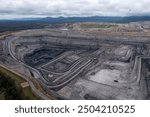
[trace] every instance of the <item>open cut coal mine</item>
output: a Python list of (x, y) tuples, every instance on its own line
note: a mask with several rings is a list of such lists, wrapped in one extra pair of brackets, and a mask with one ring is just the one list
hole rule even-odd
[(148, 39), (144, 37), (140, 40), (139, 41), (139, 37), (113, 37), (109, 37), (101, 35), (94, 35), (87, 33), (80, 33), (75, 31), (53, 30), (44, 30), (34, 30), (22, 31), (13, 35), (8, 36), (3, 43), (3, 48), (6, 54), (8, 55), (6, 60), (12, 61), (14, 62), (6, 62), (19, 72), (33, 78), (34, 80), (38, 81), (45, 91), (50, 95), (60, 99), (117, 99), (150, 99), (149, 95), (150, 91), (150, 44)]

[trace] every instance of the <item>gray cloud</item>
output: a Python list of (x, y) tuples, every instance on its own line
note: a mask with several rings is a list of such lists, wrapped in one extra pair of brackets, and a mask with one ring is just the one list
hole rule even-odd
[(93, 15), (100, 16), (119, 16), (138, 15), (150, 15), (150, 10), (149, 3), (150, 5), (150, 0), (104, 0), (0, 0), (0, 16), (3, 16), (3, 18), (11, 17), (17, 17), (42, 16), (54, 16), (52, 17), (61, 16), (95, 16)]

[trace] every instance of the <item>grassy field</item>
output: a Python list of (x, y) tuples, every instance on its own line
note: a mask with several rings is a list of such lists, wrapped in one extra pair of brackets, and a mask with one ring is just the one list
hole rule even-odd
[[(0, 73), (5, 75), (7, 77), (11, 78), (11, 80), (13, 80), (15, 84), (16, 88), (21, 90), (21, 96), (22, 98), (21, 99), (38, 100), (41, 99), (33, 93), (30, 87), (23, 88), (21, 87), (21, 83), (26, 82), (26, 80), (25, 80), (19, 76), (11, 72), (4, 68), (0, 67)], [(3, 92), (0, 92), (0, 99), (4, 99), (4, 96)]]

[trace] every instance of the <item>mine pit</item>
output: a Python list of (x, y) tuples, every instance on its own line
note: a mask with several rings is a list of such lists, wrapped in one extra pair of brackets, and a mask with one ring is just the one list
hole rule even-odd
[(30, 30), (28, 31), (24, 31), (17, 34), (9, 37), (5, 39), (4, 47), (2, 50), (0, 47), (0, 51), (5, 51), (6, 55), (6, 59), (13, 62), (4, 62), (10, 65), (16, 70), (36, 80), (49, 95), (53, 95), (57, 98), (62, 99), (150, 99), (150, 78), (150, 60), (149, 62), (150, 49), (149, 42), (145, 40), (141, 42), (134, 39), (128, 39), (127, 37), (120, 41), (117, 39), (121, 37), (110, 37), (106, 39), (99, 35), (99, 37), (91, 34), (82, 32), (77, 35), (76, 36), (77, 32), (68, 32), (68, 30), (51, 30)]

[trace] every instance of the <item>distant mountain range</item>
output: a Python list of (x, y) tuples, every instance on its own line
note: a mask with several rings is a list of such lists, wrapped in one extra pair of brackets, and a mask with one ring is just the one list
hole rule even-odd
[(82, 22), (106, 22), (121, 23), (137, 22), (140, 21), (150, 21), (150, 16), (135, 16), (123, 17), (119, 17), (103, 16), (95, 16), (91, 17), (59, 17), (55, 18), (51, 17), (41, 18), (30, 18), (22, 19), (10, 20), (13, 21), (23, 21), (30, 22), (34, 21), (32, 22), (48, 23), (67, 23)]
[[(62, 17), (54, 18), (50, 17), (42, 18), (27, 18), (21, 19), (5, 20), (0, 20), (0, 32), (11, 31), (23, 30), (30, 29), (39, 29), (43, 28), (52, 27), (56, 28), (57, 26), (58, 25), (64, 23), (68, 23), (85, 22), (103, 22), (120, 23), (126, 23), (133, 22), (146, 21), (150, 21), (150, 16), (138, 16), (122, 17), (106, 17), (98, 16), (94, 16), (92, 17)], [(51, 25), (54, 24), (56, 25)]]

